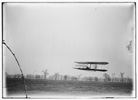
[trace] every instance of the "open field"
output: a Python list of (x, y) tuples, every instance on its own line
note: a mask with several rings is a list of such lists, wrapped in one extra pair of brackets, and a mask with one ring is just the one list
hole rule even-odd
[[(36, 96), (92, 96), (90, 97), (97, 96), (131, 96), (131, 95), (133, 88), (132, 83), (123, 83), (101, 82), (83, 81), (73, 81), (55, 80), (51, 80), (33, 79), (26, 79), (27, 89), (27, 93), (29, 97)], [(7, 97), (12, 97), (20, 95), (21, 96), (25, 96), (24, 87), (22, 79), (7, 79), (6, 81)]]

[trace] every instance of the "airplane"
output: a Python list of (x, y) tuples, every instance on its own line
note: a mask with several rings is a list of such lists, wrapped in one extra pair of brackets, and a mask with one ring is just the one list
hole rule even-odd
[[(96, 65), (106, 65), (110, 63), (106, 62), (74, 62), (80, 65), (75, 65), (78, 66), (82, 66), (78, 68), (73, 68), (75, 69), (89, 71), (97, 71), (106, 72), (108, 70), (106, 69), (100, 69), (96, 68), (99, 67)], [(88, 66), (89, 65), (91, 66)], [(93, 65), (93, 66), (92, 67), (92, 65)]]

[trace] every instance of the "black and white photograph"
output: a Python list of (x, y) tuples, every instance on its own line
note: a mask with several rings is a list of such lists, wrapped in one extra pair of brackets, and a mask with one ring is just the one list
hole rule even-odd
[(5, 98), (74, 98), (136, 98), (136, 48), (136, 3), (134, 2), (2, 2), (2, 64), (2, 97)]

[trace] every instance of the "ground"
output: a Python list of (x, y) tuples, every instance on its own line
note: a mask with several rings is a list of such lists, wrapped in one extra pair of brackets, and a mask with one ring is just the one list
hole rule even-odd
[[(25, 80), (27, 88), (27, 93), (28, 97), (48, 97), (53, 96), (51, 97), (63, 96), (61, 97), (66, 96), (78, 97), (82, 96), (85, 97), (106, 96), (130, 96), (132, 95), (133, 87), (132, 83), (128, 83), (110, 82), (101, 82), (83, 81), (74, 81), (56, 80), (51, 80), (33, 79), (27, 79)], [(23, 80), (21, 79), (7, 79), (6, 82), (6, 86), (5, 88), (7, 92), (6, 95), (6, 97), (14, 97), (18, 96), (21, 97), (25, 97), (25, 93), (24, 89)]]

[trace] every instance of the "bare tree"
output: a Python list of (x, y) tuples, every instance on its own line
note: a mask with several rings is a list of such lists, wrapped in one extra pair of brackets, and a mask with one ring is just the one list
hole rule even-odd
[(45, 71), (41, 71), (44, 73), (44, 78), (45, 80), (48, 74), (48, 70), (46, 69)]
[(124, 76), (124, 72), (120, 72), (121, 82), (123, 82)]

